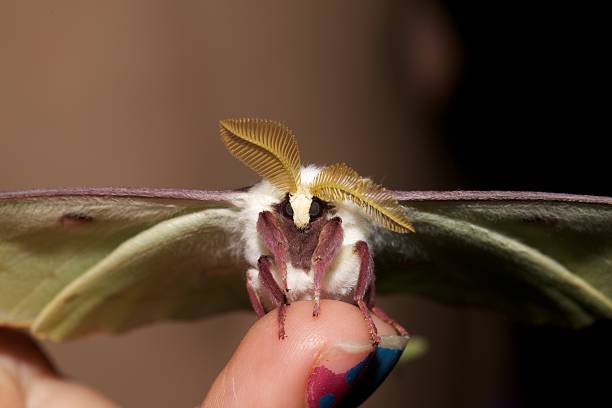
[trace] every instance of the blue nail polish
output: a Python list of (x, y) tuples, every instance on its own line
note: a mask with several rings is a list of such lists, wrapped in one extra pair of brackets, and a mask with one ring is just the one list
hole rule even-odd
[(346, 383), (351, 384), (359, 375), (363, 371), (365, 367), (368, 363), (370, 356), (367, 357), (363, 359), (358, 365), (350, 369), (345, 376), (345, 379)]
[(318, 408), (328, 408), (332, 407), (335, 400), (335, 395), (331, 393), (330, 393), (321, 397), (318, 402)]
[(393, 336), (382, 336), (381, 341), (368, 365), (367, 369), (362, 374), (358, 381), (347, 396), (342, 401), (338, 406), (341, 407), (356, 407), (365, 401), (381, 384), (392, 370), (402, 354), (408, 342), (409, 337)]
[(319, 357), (308, 379), (306, 390), (306, 400), (308, 408), (331, 408), (336, 406), (359, 380), (362, 373), (366, 370), (369, 363), (374, 354), (374, 349), (371, 343), (360, 345), (345, 344), (341, 343), (333, 346), (322, 353)]

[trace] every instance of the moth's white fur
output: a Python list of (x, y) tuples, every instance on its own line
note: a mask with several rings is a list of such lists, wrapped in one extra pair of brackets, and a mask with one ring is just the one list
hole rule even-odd
[[(327, 269), (322, 284), (322, 297), (348, 301), (352, 301), (353, 290), (356, 286), (359, 272), (360, 262), (358, 256), (353, 252), (354, 244), (361, 239), (369, 244), (374, 228), (355, 204), (348, 202), (334, 203), (335, 208), (334, 213), (341, 218), (344, 235), (342, 246), (335, 258)], [(240, 199), (233, 202), (239, 209), (239, 223), (242, 227), (242, 241), (245, 259), (252, 267), (247, 272), (247, 276), (265, 307), (269, 310), (272, 306), (265, 290), (259, 280), (257, 266), (257, 261), (261, 255), (272, 255), (258, 235), (256, 228), (259, 213), (263, 211), (271, 211), (273, 205), (281, 201), (285, 194), (264, 180), (254, 186)], [(289, 290), (288, 297), (290, 302), (301, 300), (312, 299), (313, 289), (313, 270), (306, 272), (287, 263), (287, 282)], [(301, 168), (301, 180), (303, 184), (309, 184), (322, 168), (313, 165)], [(273, 273), (278, 282), (281, 281), (274, 266)]]

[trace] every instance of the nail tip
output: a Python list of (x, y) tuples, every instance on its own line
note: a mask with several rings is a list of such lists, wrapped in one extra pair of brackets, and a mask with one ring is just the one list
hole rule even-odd
[(366, 370), (375, 353), (375, 349), (369, 344), (342, 342), (333, 345), (320, 354), (308, 379), (306, 393), (308, 407), (330, 407), (335, 406), (342, 401), (361, 377)]
[(388, 336), (380, 336), (380, 342), (378, 347), (401, 350), (405, 349), (410, 340), (410, 336), (394, 335)]
[[(410, 335), (391, 335), (389, 336), (380, 336), (380, 341), (378, 345), (355, 343), (338, 343), (327, 349), (320, 355), (308, 380), (307, 391), (308, 407), (315, 407), (356, 406), (369, 397), (385, 379), (392, 370), (400, 358), (410, 339)], [(337, 373), (329, 369), (324, 362), (332, 355), (339, 351), (356, 355), (366, 356), (357, 364), (345, 371)]]
[(393, 369), (399, 360), (410, 339), (410, 336), (395, 335), (390, 336), (381, 336), (381, 341), (368, 364), (367, 368), (363, 371), (355, 386), (347, 393), (338, 406), (345, 407), (351, 407), (360, 405), (364, 401), (381, 385)]

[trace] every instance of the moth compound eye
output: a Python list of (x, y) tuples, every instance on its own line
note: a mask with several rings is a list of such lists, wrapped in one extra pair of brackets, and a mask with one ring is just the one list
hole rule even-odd
[(310, 219), (314, 219), (320, 216), (322, 212), (322, 207), (320, 203), (316, 200), (312, 200), (309, 211)]
[(290, 202), (288, 201), (284, 204), (283, 209), (283, 215), (288, 218), (292, 219), (293, 217), (294, 212)]

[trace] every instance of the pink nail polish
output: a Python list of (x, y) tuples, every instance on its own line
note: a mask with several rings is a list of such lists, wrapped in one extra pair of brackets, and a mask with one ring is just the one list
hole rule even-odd
[(361, 344), (349, 343), (338, 343), (323, 351), (315, 363), (308, 380), (306, 394), (308, 408), (328, 408), (336, 406), (351, 388), (366, 368), (374, 352), (374, 348), (370, 342)]

